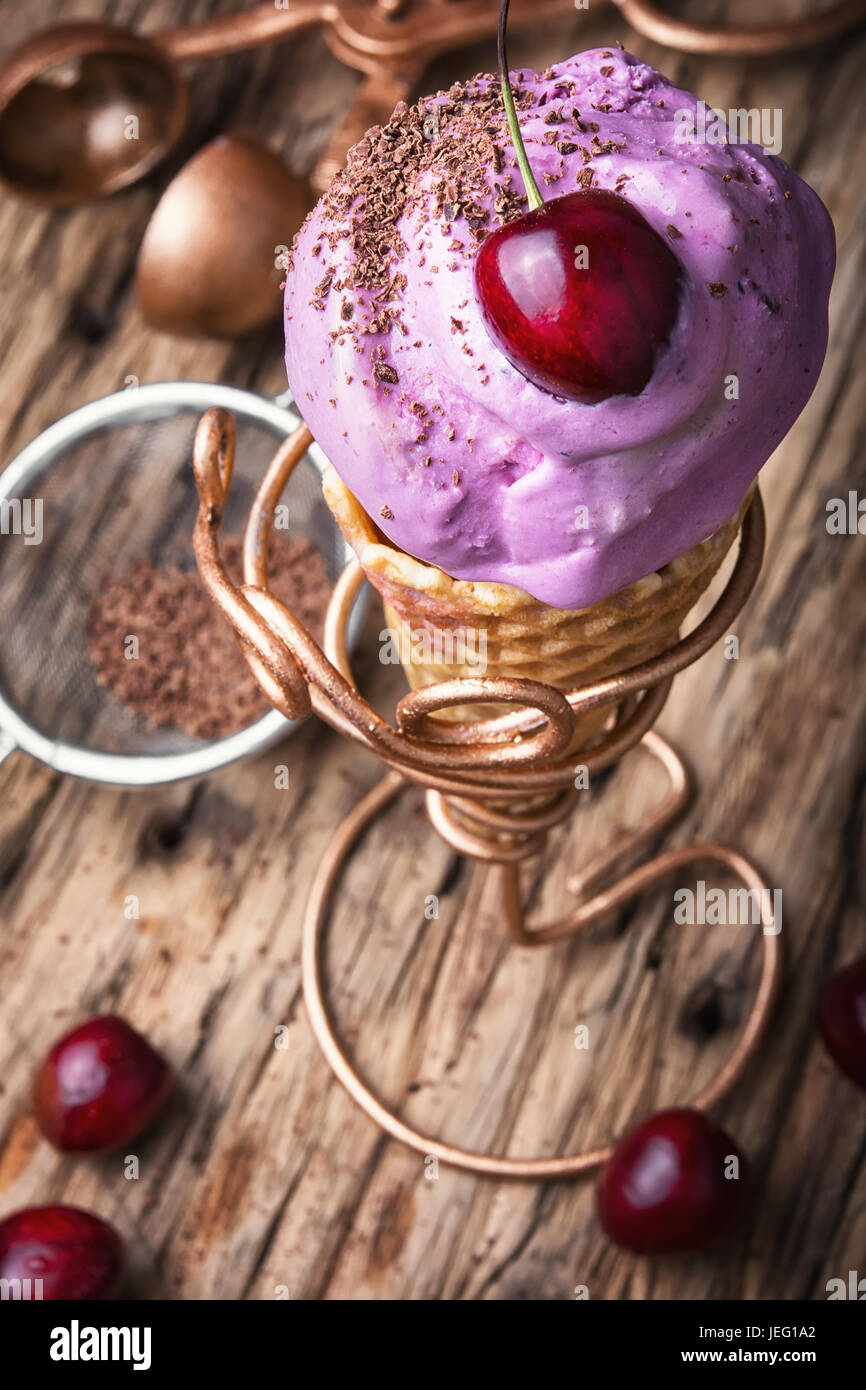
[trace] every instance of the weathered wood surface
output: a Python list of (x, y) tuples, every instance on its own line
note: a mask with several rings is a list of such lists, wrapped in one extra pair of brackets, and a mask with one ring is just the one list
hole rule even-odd
[[(725, 1253), (682, 1261), (639, 1261), (617, 1251), (599, 1233), (590, 1183), (501, 1184), (442, 1169), (437, 1182), (426, 1181), (421, 1158), (384, 1139), (334, 1083), (312, 1040), (299, 990), (299, 931), (308, 883), (336, 823), (379, 774), (371, 759), (312, 722), (279, 752), (194, 785), (131, 795), (63, 780), (20, 757), (0, 770), (0, 1213), (46, 1199), (76, 1202), (113, 1220), (130, 1241), (139, 1293), (156, 1298), (273, 1298), (281, 1285), (296, 1299), (567, 1299), (583, 1283), (593, 1298), (823, 1297), (827, 1278), (866, 1267), (866, 1103), (830, 1066), (812, 1026), (817, 989), (829, 971), (863, 951), (864, 538), (827, 536), (826, 500), (866, 486), (861, 411), (865, 388), (862, 178), (866, 120), (862, 38), (824, 53), (749, 65), (674, 56), (636, 39), (602, 4), (513, 45), (513, 61), (542, 65), (577, 48), (621, 40), (717, 105), (782, 107), (785, 157), (820, 190), (836, 221), (840, 252), (829, 359), (812, 403), (762, 477), (771, 530), (765, 572), (737, 627), (740, 660), (725, 661), (720, 645), (678, 680), (662, 721), (700, 773), (701, 793), (674, 840), (713, 836), (742, 845), (784, 892), (785, 986), (758, 1063), (719, 1113), (753, 1158), (758, 1197), (751, 1225)], [(683, 1100), (725, 1056), (750, 1000), (760, 950), (754, 928), (674, 927), (670, 890), (656, 892), (577, 944), (532, 954), (507, 946), (489, 892), (428, 829), (417, 792), (409, 792), (371, 833), (352, 863), (334, 923), (330, 956), (338, 1012), (369, 1075), (409, 1118), (457, 1142), (537, 1154), (596, 1144), (656, 1106)], [(134, 308), (131, 279), (138, 242), (164, 176), (110, 202), (58, 215), (0, 198), (2, 459), (62, 413), (125, 382), (192, 376), (279, 390), (282, 370), (277, 329), (236, 344), (181, 342), (148, 331)], [(63, 1160), (38, 1138), (27, 1108), (31, 1073), (50, 1039), (79, 1017), (106, 1008), (120, 1011), (161, 1045), (179, 1071), (182, 1085), (164, 1120), (137, 1146), (142, 1176), (127, 1182), (119, 1159)], [(312, 165), (358, 82), (313, 35), (291, 46), (195, 68), (191, 147), (225, 127), (258, 131), (300, 172)], [(528, 876), (536, 913), (563, 911), (566, 876), (657, 791), (656, 774), (634, 753)], [(141, 18), (134, 0), (89, 5), (40, 0), (5, 16), (4, 43), (60, 14)], [(147, 7), (148, 28), (235, 5), (162, 0)], [(430, 87), (492, 64), (491, 45), (438, 62)], [(369, 657), (358, 664), (364, 686), (391, 700), (398, 680)], [(274, 763), (291, 766), (290, 790), (274, 788)], [(573, 1049), (576, 1024), (590, 1026), (591, 1050)], [(440, 896), (439, 921), (424, 921), (425, 895)], [(124, 899), (137, 894), (140, 920), (124, 918)], [(286, 1050), (273, 1046), (279, 1024), (288, 1027)], [(748, 2), (714, 11), (754, 15)]]

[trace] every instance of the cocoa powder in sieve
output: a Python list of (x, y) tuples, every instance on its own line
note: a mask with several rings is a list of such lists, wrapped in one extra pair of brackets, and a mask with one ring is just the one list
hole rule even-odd
[[(107, 576), (92, 604), (86, 627), (88, 649), (97, 680), (120, 701), (155, 727), (173, 727), (203, 741), (223, 738), (254, 722), (270, 708), (238, 650), (230, 625), (208, 595), (196, 571), (172, 565), (157, 567), (146, 557), (135, 561), (123, 574)], [(270, 588), (308, 628), (317, 641), (321, 639), (324, 617), (331, 591), (323, 557), (307, 537), (287, 537), (278, 533), (272, 537), (269, 571)], [(222, 543), (222, 557), (234, 583), (242, 583), (242, 540), (229, 535)], [(137, 638), (137, 656), (128, 659), (129, 638)]]

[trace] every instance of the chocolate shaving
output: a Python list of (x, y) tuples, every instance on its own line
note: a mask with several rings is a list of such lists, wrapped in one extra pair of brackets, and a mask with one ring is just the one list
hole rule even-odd
[(378, 361), (373, 364), (373, 374), (381, 382), (392, 385), (398, 383), (399, 379), (396, 369), (391, 365), (384, 362)]

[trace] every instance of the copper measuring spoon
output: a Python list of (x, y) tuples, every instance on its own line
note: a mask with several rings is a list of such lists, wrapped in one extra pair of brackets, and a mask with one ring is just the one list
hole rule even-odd
[(145, 38), (115, 26), (92, 22), (60, 24), (31, 35), (0, 65), (0, 179), (15, 192), (47, 204), (65, 206), (109, 194), (135, 182), (162, 161), (177, 144), (186, 126), (189, 104), (187, 87), (176, 66), (179, 60), (231, 54), (321, 25), (336, 15), (336, 6), (323, 0), (292, 0), (288, 9), (266, 4), (242, 14)]
[[(394, 104), (395, 87), (404, 96), (426, 58), (484, 37), (495, 29), (497, 5), (488, 0), (281, 0), (238, 14), (145, 38), (111, 25), (81, 22), (57, 25), (31, 36), (0, 64), (0, 180), (18, 193), (54, 206), (67, 206), (125, 188), (155, 167), (178, 143), (186, 124), (189, 92), (176, 66), (179, 61), (234, 53), (322, 26), (330, 47), (343, 61), (368, 75), (357, 105), (335, 137), (340, 157), (365, 128), (357, 117), (372, 108), (383, 120)], [(670, 18), (657, 0), (612, 0), (627, 21), (646, 37), (683, 51), (730, 56), (760, 56), (817, 46), (864, 22), (866, 0), (839, 0), (831, 7), (798, 20), (734, 28), (706, 27)], [(538, 25), (546, 19), (574, 12), (574, 0), (515, 0), (512, 24)]]

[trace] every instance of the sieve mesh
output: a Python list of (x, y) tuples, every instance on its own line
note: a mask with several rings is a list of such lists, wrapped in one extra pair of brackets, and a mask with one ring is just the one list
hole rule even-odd
[[(217, 400), (175, 408), (170, 415), (115, 423), (62, 446), (39, 472), (32, 471), (3, 490), (3, 497), (42, 503), (42, 541), (26, 545), (23, 535), (0, 535), (0, 691), (21, 719), (49, 739), (108, 754), (165, 756), (202, 748), (203, 742), (175, 729), (154, 727), (120, 702), (94, 677), (85, 634), (93, 600), (108, 576), (124, 573), (135, 560), (146, 555), (155, 566), (170, 564), (195, 571), (191, 539), (198, 506), (191, 464), (193, 435), (203, 408)], [(306, 534), (322, 554), (330, 580), (336, 579), (347, 554), (321, 495), (319, 470), (306, 456), (295, 470), (282, 501), (288, 505), (288, 536)], [(235, 412), (237, 444), (234, 478), (223, 533), (241, 536), (256, 489), (276, 448), (275, 428)], [(252, 403), (259, 401), (249, 393), (239, 393)], [(284, 433), (293, 422), (284, 415)]]

